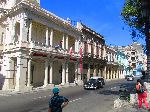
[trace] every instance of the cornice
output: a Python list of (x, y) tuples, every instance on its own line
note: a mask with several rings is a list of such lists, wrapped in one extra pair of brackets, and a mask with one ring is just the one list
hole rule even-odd
[(83, 24), (81, 24), (82, 26), (82, 30), (84, 30), (88, 32), (89, 32), (97, 37), (99, 37), (99, 38), (104, 40), (104, 37), (90, 28)]
[(62, 25), (66, 27), (71, 30), (78, 32), (78, 34), (81, 34), (81, 31), (75, 27), (71, 25), (68, 21), (63, 19), (48, 11), (44, 9), (39, 6), (37, 6), (28, 1), (23, 1), (21, 2), (13, 7), (13, 8), (9, 10), (7, 14), (1, 16), (4, 18), (9, 16), (9, 14), (15, 13), (17, 11), (23, 8), (27, 8), (29, 10), (33, 10), (39, 12), (36, 14), (39, 14), (40, 16), (40, 14), (45, 17), (52, 20), (57, 23), (57, 24)]

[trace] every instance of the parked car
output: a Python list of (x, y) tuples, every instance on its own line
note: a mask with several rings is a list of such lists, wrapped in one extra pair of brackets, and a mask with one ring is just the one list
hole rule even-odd
[(133, 81), (134, 79), (135, 78), (131, 75), (127, 77), (127, 81)]
[(105, 84), (104, 79), (101, 77), (92, 77), (88, 80), (90, 81), (87, 81), (84, 85), (84, 89), (97, 89), (104, 86)]

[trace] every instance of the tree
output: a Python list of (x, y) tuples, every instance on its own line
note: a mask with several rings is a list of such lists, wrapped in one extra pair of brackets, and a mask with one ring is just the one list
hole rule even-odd
[(149, 0), (125, 0), (124, 6), (123, 7), (122, 12), (121, 14), (125, 23), (132, 29), (132, 34), (131, 32), (132, 38), (146, 37), (145, 38), (146, 46), (147, 62), (147, 68), (148, 76), (147, 81), (150, 82), (150, 5)]

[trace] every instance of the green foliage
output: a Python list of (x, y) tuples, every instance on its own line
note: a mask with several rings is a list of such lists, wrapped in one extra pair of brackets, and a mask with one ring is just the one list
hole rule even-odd
[(121, 15), (122, 15), (124, 22), (132, 28), (132, 37), (136, 37), (143, 36), (140, 34), (144, 34), (144, 29), (145, 21), (143, 17), (142, 16), (142, 5), (141, 0), (125, 0), (125, 3), (123, 8), (122, 11)]

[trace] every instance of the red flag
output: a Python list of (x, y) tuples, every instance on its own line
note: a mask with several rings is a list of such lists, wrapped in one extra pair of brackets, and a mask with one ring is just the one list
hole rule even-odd
[(79, 51), (80, 59), (79, 57), (80, 68), (80, 72), (81, 74), (83, 69), (82, 64), (82, 49), (81, 47)]
[(72, 60), (72, 56), (73, 50), (71, 46), (69, 51), (70, 59), (71, 60)]
[(72, 58), (72, 56), (73, 50), (71, 46), (69, 52), (69, 53)]

